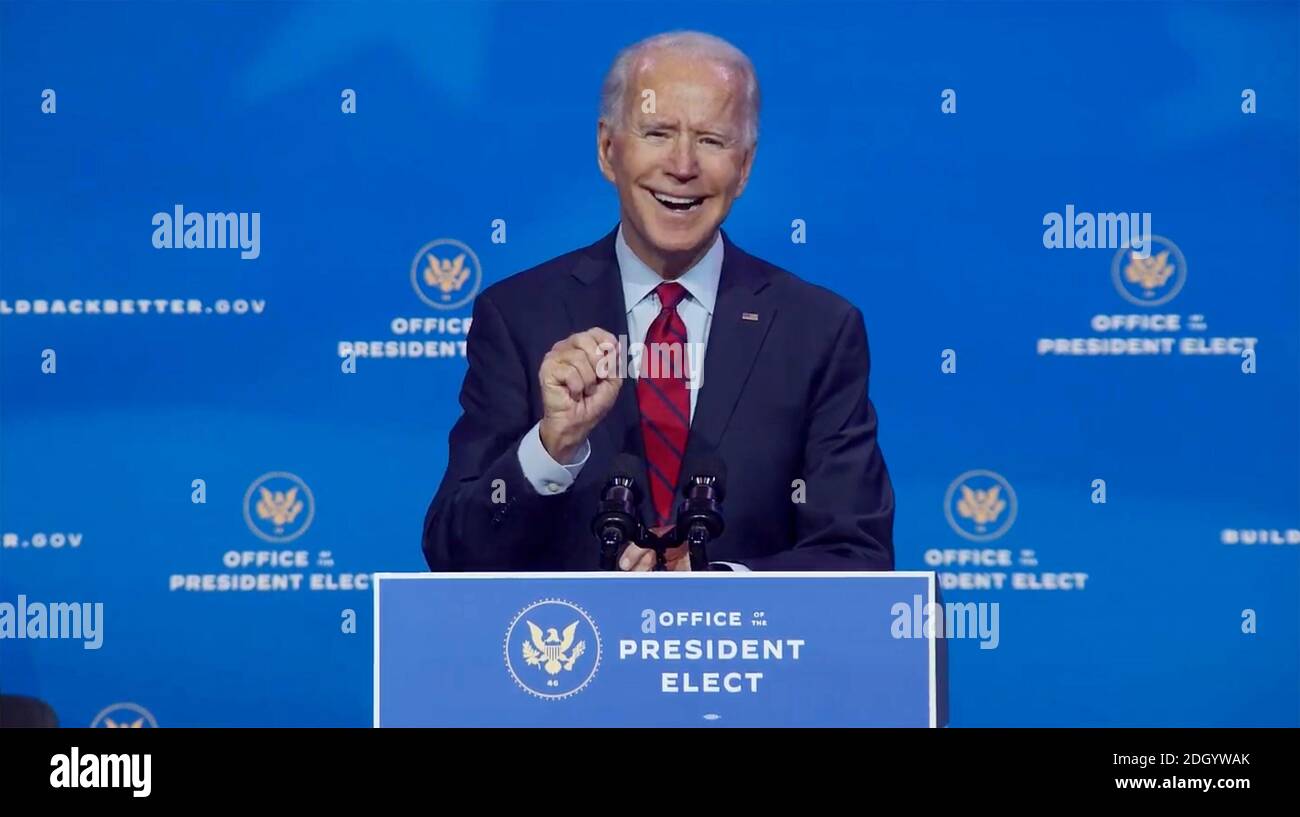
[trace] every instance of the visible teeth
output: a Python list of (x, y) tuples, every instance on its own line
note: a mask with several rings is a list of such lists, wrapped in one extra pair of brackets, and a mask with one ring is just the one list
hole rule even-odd
[(677, 205), (695, 205), (703, 200), (699, 198), (687, 198), (671, 196), (670, 195), (654, 192), (653, 195), (663, 203)]

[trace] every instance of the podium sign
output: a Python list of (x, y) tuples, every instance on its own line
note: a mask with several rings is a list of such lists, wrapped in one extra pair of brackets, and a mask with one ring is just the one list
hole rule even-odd
[(873, 726), (920, 727), (944, 725), (946, 714), (943, 644), (928, 623), (936, 596), (934, 574), (925, 572), (656, 573), (537, 573), (375, 574), (374, 726), (391, 727), (536, 726)]

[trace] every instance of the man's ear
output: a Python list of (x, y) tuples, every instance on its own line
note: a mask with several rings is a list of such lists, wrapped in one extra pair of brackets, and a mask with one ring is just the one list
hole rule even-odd
[(743, 160), (742, 169), (739, 183), (736, 194), (736, 199), (742, 195), (747, 184), (757, 148), (756, 142), (749, 147)]
[(598, 165), (601, 173), (611, 184), (616, 182), (611, 155), (613, 150), (613, 129), (603, 118), (598, 121), (597, 134), (597, 153)]

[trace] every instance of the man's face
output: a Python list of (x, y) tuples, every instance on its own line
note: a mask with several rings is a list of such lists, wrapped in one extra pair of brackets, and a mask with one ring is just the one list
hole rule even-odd
[(602, 174), (618, 187), (625, 238), (633, 250), (660, 274), (676, 277), (703, 254), (747, 181), (755, 150), (745, 139), (746, 106), (740, 73), (718, 63), (659, 50), (642, 60), (629, 80), (622, 123), (601, 122), (598, 128), (598, 156)]

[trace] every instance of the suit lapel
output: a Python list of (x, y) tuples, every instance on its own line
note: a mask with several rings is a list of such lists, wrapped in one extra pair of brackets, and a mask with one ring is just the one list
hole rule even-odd
[(771, 326), (777, 311), (774, 303), (762, 293), (768, 281), (758, 261), (737, 248), (723, 232), (724, 248), (723, 266), (706, 349), (702, 389), (698, 397), (687, 444), (686, 460), (694, 453), (718, 447), (751, 371), (762, 343)]

